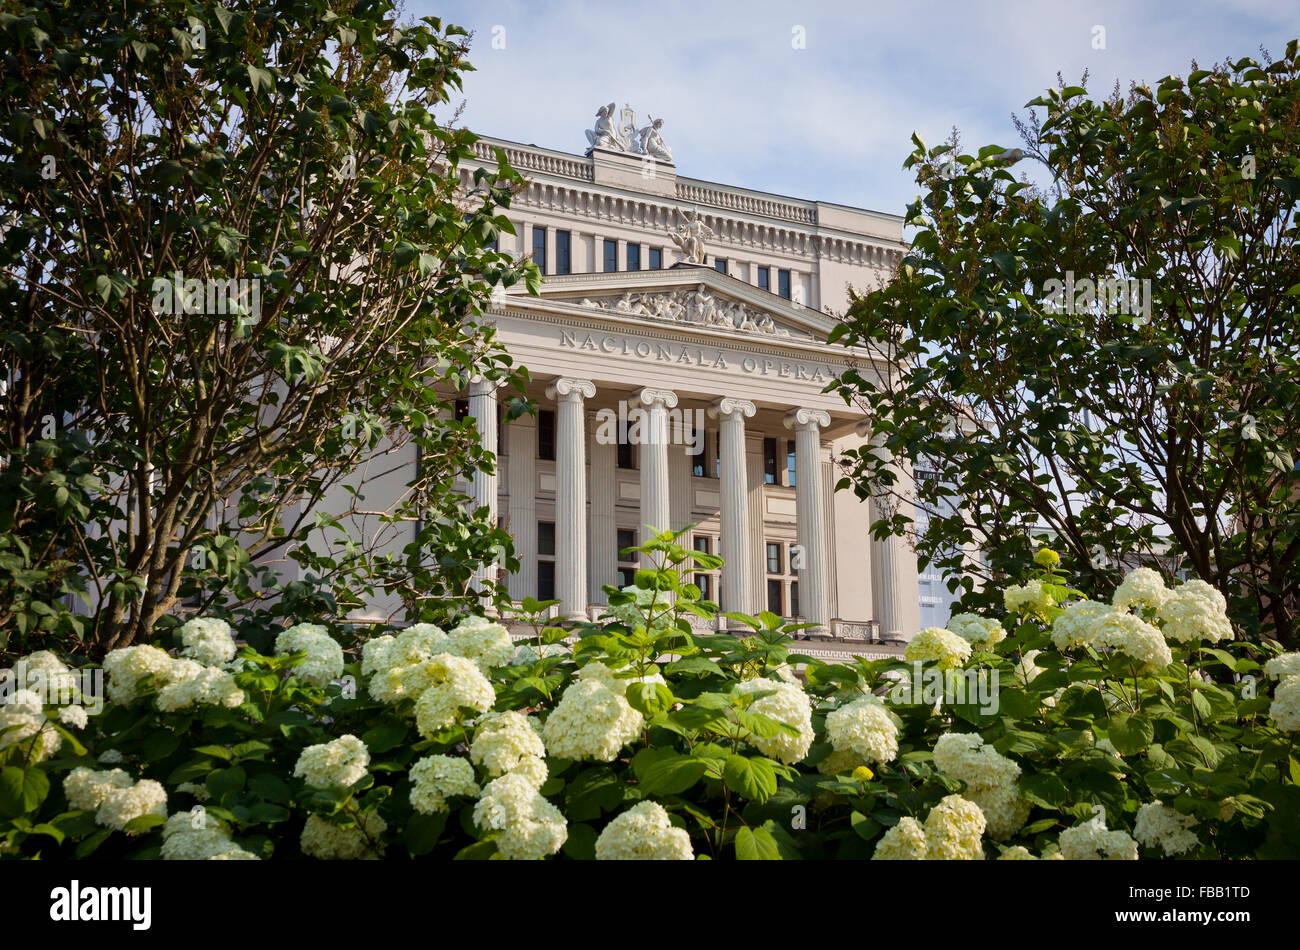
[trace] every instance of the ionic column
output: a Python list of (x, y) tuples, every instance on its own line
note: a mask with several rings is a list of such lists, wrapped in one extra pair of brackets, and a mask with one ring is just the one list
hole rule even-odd
[[(469, 413), (474, 420), (482, 446), (494, 455), (494, 469), (489, 472), (480, 467), (475, 469), (470, 480), (470, 495), (473, 509), (484, 508), (488, 510), (490, 524), (496, 525), (498, 517), (498, 469), (495, 462), (498, 441), (497, 404), (495, 393), (500, 383), (479, 377), (472, 380), (469, 387)], [(498, 565), (494, 562), (481, 564), (474, 572), (470, 582), (474, 589), (481, 592), (497, 577)]]
[(798, 570), (800, 608), (806, 622), (817, 625), (806, 629), (808, 634), (815, 635), (828, 633), (828, 559), (825, 544), (825, 514), (820, 442), (820, 429), (830, 424), (829, 414), (822, 410), (800, 408), (787, 413), (783, 420), (786, 427), (795, 430), (796, 450), (796, 513), (798, 538), (802, 563)]
[(588, 595), (590, 604), (606, 604), (607, 598), (602, 589), (603, 585), (617, 585), (616, 469), (617, 463), (617, 441), (599, 438), (600, 426), (594, 417), (590, 425), (591, 434), (589, 488), (591, 502), (589, 532), (589, 576)]
[[(645, 407), (642, 431), (640, 469), (641, 523), (659, 532), (670, 530), (671, 524), (668, 467), (668, 410), (677, 405), (677, 395), (671, 391), (646, 388), (638, 393), (637, 399)], [(642, 567), (652, 567), (651, 557), (642, 555)]]
[(556, 596), (561, 602), (560, 610), (563, 616), (577, 620), (588, 619), (586, 553), (587, 529), (584, 399), (595, 396), (595, 386), (590, 380), (562, 377), (546, 388), (546, 396), (557, 402), (556, 431)]
[(523, 416), (507, 425), (506, 432), (509, 461), (507, 472), (509, 501), (508, 525), (520, 567), (518, 572), (510, 576), (509, 586), (511, 599), (517, 603), (530, 596), (537, 597), (537, 530), (536, 497), (537, 490), (536, 461), (537, 448), (535, 420), (529, 416)]
[(749, 490), (746, 457), (745, 418), (752, 418), (757, 411), (753, 402), (725, 396), (709, 407), (709, 417), (718, 419), (720, 424), (720, 520), (721, 526), (720, 553), (725, 562), (721, 580), (721, 606), (724, 611), (750, 612), (755, 598), (751, 586), (752, 567), (751, 563), (752, 543), (749, 514)]
[[(909, 640), (919, 631), (919, 594), (917, 558), (906, 537), (891, 535), (883, 540), (872, 539), (872, 571), (873, 601), (882, 639)], [(871, 438), (874, 454), (887, 461), (896, 478), (892, 486), (884, 486), (872, 495), (872, 522), (891, 517), (902, 500), (912, 498), (912, 474), (907, 463), (898, 464), (886, 447), (883, 436), (876, 435)], [(857, 425), (857, 435), (865, 437), (871, 434), (870, 423), (865, 421)]]

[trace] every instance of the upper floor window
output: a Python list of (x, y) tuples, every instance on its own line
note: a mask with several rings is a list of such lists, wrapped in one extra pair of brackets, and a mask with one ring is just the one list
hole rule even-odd
[(782, 269), (778, 271), (778, 295), (786, 299), (791, 299), (791, 272), (787, 269)]
[(714, 269), (723, 274), (728, 274), (728, 264), (727, 259), (717, 258), (715, 256)]
[(757, 267), (757, 285), (761, 290), (770, 291), (770, 268), (766, 266)]
[(631, 442), (624, 440), (617, 444), (616, 456), (617, 460), (616, 464), (619, 469), (625, 469), (632, 470), (636, 469), (635, 449)]
[(626, 270), (631, 271), (637, 271), (641, 269), (640, 250), (640, 244), (628, 243), (626, 250), (626, 255), (627, 261), (626, 266)]
[(571, 274), (571, 232), (567, 230), (556, 230), (556, 261), (555, 274)]
[(791, 487), (796, 487), (796, 443), (792, 440), (787, 440), (787, 484)]
[(603, 244), (603, 272), (616, 272), (618, 269), (618, 248), (617, 241), (609, 239), (604, 239)]
[(456, 399), (454, 405), (454, 418), (458, 421), (464, 420), (469, 414), (469, 403), (468, 399)]
[(538, 444), (538, 458), (545, 460), (555, 460), (555, 412), (550, 410), (540, 410), (538, 414), (537, 436)]
[(662, 269), (662, 250), (659, 248), (650, 248), (648, 252), (649, 258), (649, 269), (654, 270)]
[(546, 228), (534, 226), (532, 230), (533, 240), (532, 260), (539, 268), (543, 274), (547, 274), (547, 232)]
[(765, 484), (774, 485), (778, 483), (777, 475), (778, 471), (777, 464), (777, 439), (769, 437), (763, 439), (764, 471), (764, 478)]

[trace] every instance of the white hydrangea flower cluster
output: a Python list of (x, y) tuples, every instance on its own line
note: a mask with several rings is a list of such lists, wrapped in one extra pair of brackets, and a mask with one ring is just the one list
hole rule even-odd
[(657, 803), (648, 800), (639, 803), (616, 817), (603, 829), (595, 844), (596, 860), (693, 860), (694, 856), (688, 833), (684, 830), (673, 826), (665, 809)]
[(130, 705), (139, 697), (141, 684), (152, 681), (164, 685), (168, 682), (170, 669), (174, 661), (165, 651), (151, 645), (140, 645), (113, 650), (106, 655), (103, 665), (108, 681), (106, 688), (109, 700), (120, 705)]
[(65, 727), (80, 729), (85, 728), (89, 720), (88, 714), (84, 707), (76, 704), (58, 707), (58, 719)]
[[(123, 831), (130, 821), (148, 814), (166, 815), (167, 796), (164, 787), (158, 782), (147, 778), (135, 783), (121, 787), (113, 786), (108, 788), (96, 811), (95, 820), (97, 824)], [(141, 832), (128, 832), (135, 835)]]
[(95, 770), (85, 767), (74, 768), (64, 779), (63, 786), (65, 796), (71, 808), (84, 811), (95, 811), (112, 790), (129, 788), (133, 784), (133, 780), (123, 769)]
[(933, 661), (940, 670), (959, 668), (970, 658), (972, 651), (971, 642), (942, 628), (930, 627), (922, 630), (906, 644), (903, 658), (909, 662), (922, 662)]
[(324, 626), (308, 623), (300, 623), (281, 632), (276, 638), (275, 649), (277, 654), (306, 653), (306, 659), (293, 669), (292, 675), (303, 682), (318, 686), (325, 686), (342, 675), (344, 668), (344, 659), (341, 647), (329, 634)]
[(1184, 643), (1192, 643), (1207, 640), (1214, 642), (1233, 639), (1234, 633), (1226, 612), (1226, 599), (1217, 589), (1202, 580), (1194, 579), (1183, 583), (1169, 592), (1159, 608), (1158, 615), (1163, 635), (1169, 640)]
[(312, 745), (302, 751), (295, 765), (293, 776), (303, 778), (309, 786), (320, 789), (347, 789), (363, 778), (366, 774), (370, 759), (369, 750), (361, 739), (348, 733), (328, 743)]
[(333, 824), (316, 815), (308, 816), (300, 840), (300, 846), (304, 854), (323, 860), (372, 860), (380, 858), (385, 848), (382, 836), (388, 827), (386, 822), (378, 813), (364, 813), (353, 827), (347, 828)]
[(1023, 585), (1014, 585), (1004, 589), (1004, 605), (1008, 613), (1031, 614), (1041, 616), (1045, 615), (1046, 610), (1055, 605), (1055, 599), (1039, 580), (1032, 580)]
[(165, 674), (167, 681), (156, 697), (158, 710), (166, 712), (189, 708), (198, 705), (214, 705), (229, 708), (236, 708), (244, 703), (246, 697), (229, 672), (213, 666), (205, 666), (193, 659), (174, 659)]
[(473, 820), (480, 829), (501, 831), (496, 841), (498, 852), (505, 858), (513, 860), (539, 860), (558, 851), (567, 838), (567, 823), (562, 813), (539, 793), (537, 788), (523, 774), (511, 773), (495, 779), (486, 785), (473, 811)]
[(1033, 855), (1025, 846), (1017, 845), (1005, 849), (997, 860), (1063, 860), (1063, 856), (1053, 847), (1046, 848), (1041, 856)]
[(570, 656), (570, 651), (567, 646), (562, 643), (543, 644), (539, 652), (536, 646), (529, 643), (524, 643), (516, 648), (514, 655), (509, 664), (515, 666), (531, 665), (543, 658)]
[(178, 632), (182, 643), (181, 656), (192, 659), (203, 665), (219, 667), (229, 663), (234, 659), (238, 649), (232, 635), (231, 628), (223, 619), (197, 617), (189, 620), (180, 627)]
[(1128, 610), (1136, 606), (1158, 610), (1169, 596), (1169, 592), (1160, 573), (1148, 567), (1140, 567), (1128, 572), (1112, 596), (1112, 605), (1121, 610)]
[(470, 616), (461, 621), (448, 635), (442, 651), (473, 660), (486, 672), (490, 668), (509, 664), (515, 652), (514, 643), (506, 627), (482, 617)]
[(1112, 648), (1136, 661), (1139, 673), (1152, 673), (1164, 668), (1172, 662), (1172, 654), (1161, 630), (1134, 614), (1118, 610), (1100, 615), (1096, 619), (1093, 634), (1095, 643)]
[(257, 856), (238, 847), (231, 838), (225, 826), (215, 818), (197, 808), (191, 812), (179, 812), (171, 816), (163, 826), (163, 843), (161, 847), (162, 860), (258, 860)]
[(368, 640), (362, 647), (362, 674), (371, 676), (393, 667), (407, 666), (424, 661), (441, 652), (449, 652), (443, 648), (448, 637), (441, 628), (429, 623), (418, 623), (408, 627), (396, 635), (385, 635)]
[(826, 717), (826, 730), (834, 752), (818, 767), (829, 774), (840, 774), (857, 766), (888, 762), (896, 758), (898, 751), (898, 728), (891, 714), (877, 697), (869, 695), (832, 711)]
[(1095, 646), (1095, 633), (1097, 622), (1102, 616), (1114, 612), (1116, 608), (1110, 605), (1086, 599), (1073, 601), (1066, 604), (1063, 613), (1057, 616), (1052, 625), (1051, 638), (1056, 649), (1062, 651), (1072, 648), (1091, 645)]
[(424, 738), (431, 738), (442, 729), (461, 721), (463, 706), (480, 713), (490, 710), (496, 699), (494, 688), (473, 660), (442, 653), (436, 655), (424, 664), (430, 676), (430, 684), (420, 692), (415, 708), (417, 729)]
[(410, 797), (412, 806), (418, 813), (429, 814), (447, 810), (446, 798), (457, 796), (477, 796), (480, 791), (471, 764), (463, 758), (444, 755), (429, 755), (417, 760), (412, 766), (409, 774), (412, 785)]
[(628, 686), (634, 682), (665, 682), (660, 674), (634, 679), (618, 677), (615, 671), (598, 662), (590, 662), (580, 670), (578, 676), (565, 690), (559, 702), (544, 723), (542, 735), (545, 745), (553, 756), (578, 760), (612, 761), (623, 747), (640, 733), (645, 718), (627, 702), (625, 696)]
[(42, 697), (31, 689), (18, 689), (8, 695), (5, 701), (0, 704), (0, 750), (22, 743), (31, 743), (28, 758), (35, 763), (50, 758), (61, 746), (62, 738), (46, 719)]
[(494, 778), (509, 773), (523, 774), (539, 788), (546, 781), (548, 770), (544, 760), (546, 751), (540, 732), (541, 726), (539, 720), (516, 711), (485, 716), (478, 726), (470, 750), (471, 760), (476, 764), (483, 765)]
[(1026, 685), (1034, 680), (1044, 670), (1034, 662), (1042, 651), (1034, 649), (1024, 652), (1020, 659), (1015, 663), (1015, 672), (1018, 680)]
[(1142, 845), (1150, 847), (1158, 846), (1162, 848), (1166, 856), (1176, 856), (1195, 848), (1199, 843), (1199, 838), (1191, 829), (1197, 822), (1193, 816), (1186, 815), (1162, 804), (1159, 799), (1140, 807), (1135, 821), (1134, 836)]
[(1276, 689), (1269, 710), (1269, 716), (1280, 730), (1291, 732), (1300, 732), (1300, 676), (1285, 676)]
[(759, 751), (788, 765), (802, 761), (807, 755), (814, 738), (811, 716), (811, 701), (801, 684), (759, 677), (736, 684), (734, 691), (743, 694), (774, 691), (772, 695), (757, 699), (748, 707), (750, 711), (764, 715), (798, 730), (797, 735), (782, 731), (770, 737), (753, 737), (750, 741)]
[(1300, 653), (1284, 653), (1266, 661), (1263, 668), (1265, 675), (1272, 679), (1282, 680), (1288, 677), (1300, 675)]
[(1030, 804), (1019, 797), (1016, 783), (1021, 771), (1017, 763), (999, 753), (976, 733), (949, 733), (939, 737), (933, 749), (934, 764), (939, 770), (966, 783), (965, 797), (980, 807), (985, 816), (989, 835), (995, 840), (1005, 840), (1021, 829), (1030, 814)]
[(959, 613), (950, 618), (947, 625), (947, 630), (970, 643), (972, 649), (985, 652), (991, 651), (993, 646), (1005, 639), (1007, 634), (1000, 621), (993, 619), (987, 619), (972, 613)]
[(1067, 860), (1138, 860), (1138, 843), (1123, 830), (1107, 830), (1105, 813), (1100, 811), (1089, 820), (1064, 831), (1059, 836), (1059, 847), (1062, 857)]
[(948, 795), (932, 808), (923, 826), (912, 817), (904, 817), (881, 837), (873, 854), (873, 860), (982, 860), (984, 856), (982, 840), (986, 825), (984, 814), (978, 806), (959, 795)]
[(14, 665), (13, 669), (0, 675), (0, 681), (11, 681), (10, 690), (28, 688), (52, 699), (57, 696), (60, 701), (65, 699), (80, 700), (80, 679), (52, 651), (40, 650), (23, 656)]
[(654, 633), (662, 632), (672, 627), (673, 621), (670, 598), (666, 592), (638, 588), (634, 585), (622, 588), (621, 592), (635, 598), (633, 603), (608, 606), (607, 613), (612, 617), (632, 629), (644, 627)]

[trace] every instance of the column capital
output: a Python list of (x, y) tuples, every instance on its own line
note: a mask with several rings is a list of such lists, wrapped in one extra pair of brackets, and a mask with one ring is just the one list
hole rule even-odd
[(805, 408), (796, 408), (785, 414), (783, 421), (786, 428), (799, 428), (816, 430), (830, 425), (830, 415), (824, 410)]
[(580, 401), (585, 398), (593, 398), (597, 389), (591, 380), (568, 377), (560, 377), (547, 387), (545, 393), (547, 398), (558, 400), (562, 398), (566, 400)]
[(868, 438), (872, 437), (872, 424), (870, 419), (865, 419), (858, 422), (855, 427), (855, 432), (858, 437), (863, 438)]
[(637, 395), (637, 399), (646, 406), (652, 406), (660, 404), (668, 408), (674, 408), (678, 402), (678, 396), (673, 391), (646, 387), (640, 390)]
[(469, 389), (470, 395), (489, 395), (505, 384), (506, 380), (491, 380), (481, 375), (476, 375), (470, 379)]
[(734, 397), (723, 397), (713, 402), (708, 409), (708, 417), (716, 419), (723, 417), (731, 417), (739, 419), (755, 417), (756, 407), (754, 402)]

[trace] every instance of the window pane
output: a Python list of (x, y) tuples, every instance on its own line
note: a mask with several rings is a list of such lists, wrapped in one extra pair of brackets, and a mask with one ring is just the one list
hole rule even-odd
[(726, 259), (715, 258), (714, 269), (723, 274), (728, 274), (728, 264)]
[(801, 617), (798, 594), (799, 583), (793, 580), (790, 585), (791, 617)]
[(787, 440), (787, 469), (788, 485), (792, 487), (796, 485), (796, 443), (792, 440)]
[(538, 522), (537, 540), (538, 555), (555, 556), (555, 525), (551, 522)]
[(620, 588), (633, 586), (635, 582), (635, 578), (636, 568), (620, 568), (618, 571), (618, 585)]
[(556, 232), (556, 274), (569, 274), (571, 270), (571, 231), (564, 230)]
[(785, 299), (791, 299), (791, 271), (784, 269), (778, 271), (778, 294)]
[(766, 291), (770, 291), (770, 269), (767, 267), (759, 267), (757, 276), (758, 278), (757, 284), (759, 288)]
[(538, 458), (545, 460), (555, 460), (555, 415), (553, 410), (540, 410), (538, 414)]
[(626, 250), (627, 260), (626, 270), (630, 271), (636, 271), (640, 270), (640, 244), (629, 243)]
[(620, 442), (617, 446), (616, 454), (617, 458), (617, 467), (621, 469), (635, 469), (635, 458), (633, 446), (630, 442)]
[(623, 555), (622, 552), (626, 549), (636, 546), (636, 532), (631, 529), (617, 529), (617, 545), (619, 552), (619, 560), (626, 561), (635, 560), (636, 554)]
[(454, 406), (454, 413), (456, 421), (461, 421), (468, 417), (469, 413), (469, 403), (467, 399), (456, 399)]
[(695, 585), (700, 588), (702, 599), (711, 600), (713, 599), (711, 583), (713, 576), (706, 574), (696, 574), (694, 578)]
[(763, 439), (764, 455), (764, 479), (766, 484), (773, 485), (777, 483), (777, 458), (776, 439), (768, 437)]
[(696, 535), (693, 539), (693, 544), (694, 550), (704, 553), (710, 553), (710, 538), (706, 535)]
[(538, 561), (538, 571), (537, 600), (555, 600), (555, 563), (548, 561)]
[(770, 578), (767, 582), (767, 609), (771, 612), (779, 616), (784, 616), (782, 590), (782, 581)]
[(779, 574), (782, 573), (782, 553), (780, 543), (766, 543), (767, 561), (767, 573)]
[(604, 268), (604, 272), (616, 272), (618, 268), (618, 249), (616, 240), (606, 239), (603, 242)]
[(662, 269), (662, 251), (658, 248), (649, 248), (649, 269), (655, 270)]
[(533, 247), (532, 260), (541, 270), (543, 274), (548, 273), (547, 269), (546, 252), (546, 228), (533, 226)]

